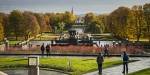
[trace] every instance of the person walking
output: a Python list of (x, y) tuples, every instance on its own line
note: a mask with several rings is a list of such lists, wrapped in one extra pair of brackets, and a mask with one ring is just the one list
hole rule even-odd
[(104, 47), (104, 56), (109, 56), (108, 46), (106, 44)]
[(102, 75), (102, 65), (104, 61), (103, 56), (100, 52), (97, 57), (97, 62), (99, 73), (99, 75)]
[(41, 51), (42, 57), (44, 55), (45, 47), (44, 46), (44, 42), (41, 47)]
[(125, 51), (124, 51), (122, 56), (123, 62), (123, 69), (122, 73), (125, 74), (125, 72), (128, 73), (128, 67), (129, 57)]
[(47, 56), (49, 56), (50, 52), (50, 48), (49, 44), (47, 44), (46, 49)]

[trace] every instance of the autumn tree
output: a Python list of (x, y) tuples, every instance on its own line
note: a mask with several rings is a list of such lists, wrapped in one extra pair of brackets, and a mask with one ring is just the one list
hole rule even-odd
[(50, 28), (48, 23), (47, 22), (45, 16), (44, 18), (44, 14), (39, 13), (35, 13), (36, 18), (40, 26), (40, 30), (41, 34), (43, 32), (49, 32)]
[(132, 10), (134, 15), (133, 16), (135, 17), (135, 21), (134, 19), (135, 23), (134, 21), (135, 25), (136, 33), (135, 34), (138, 42), (140, 38), (143, 34), (143, 29), (145, 25), (144, 13), (143, 12), (142, 6), (133, 6)]
[(84, 18), (85, 21), (84, 21), (87, 26), (86, 31), (86, 32), (91, 33), (103, 33), (105, 28), (104, 25), (103, 18), (101, 16), (97, 16), (93, 13), (87, 13)]
[(23, 20), (24, 22), (23, 17), (22, 12), (21, 12), (17, 10), (13, 10), (9, 16), (9, 21), (8, 30), (10, 33), (10, 34), (15, 36), (17, 41), (18, 37), (18, 36), (22, 36), (23, 35), (23, 31), (22, 31), (24, 27), (23, 24)]
[(66, 11), (63, 15), (63, 22), (65, 23), (65, 27), (66, 29), (71, 28), (71, 26), (75, 23), (76, 17), (73, 13)]
[(149, 39), (149, 43), (150, 41), (150, 2), (149, 4), (145, 4), (143, 7), (144, 14), (145, 22), (146, 20), (147, 29), (146, 33)]
[(46, 14), (44, 14), (45, 22), (46, 20), (46, 25), (48, 25), (48, 31), (51, 32), (52, 32), (52, 28), (50, 24), (50, 16), (49, 16)]
[(95, 19), (96, 19), (96, 15), (93, 13), (87, 13), (84, 18), (84, 21), (86, 25), (90, 24), (91, 21)]
[(108, 15), (106, 14), (100, 14), (102, 15), (98, 15), (98, 18), (101, 22), (102, 32), (104, 33), (108, 33), (109, 31), (108, 26), (107, 28), (108, 23), (107, 25), (107, 19)]
[(126, 30), (127, 21), (129, 12), (130, 12), (130, 9), (125, 7), (119, 7), (119, 8), (113, 11), (109, 16), (110, 20), (109, 18), (110, 22), (109, 20), (110, 23), (108, 23), (112, 26), (110, 26), (110, 30), (113, 32), (114, 36), (116, 36), (118, 38), (124, 38), (125, 39), (127, 37)]
[(135, 21), (136, 23), (135, 19), (136, 17), (134, 15), (134, 11), (130, 10), (130, 13), (129, 11), (127, 22), (126, 31), (128, 39), (137, 39), (134, 37), (136, 37), (135, 33), (136, 35), (136, 27), (135, 29), (136, 24)]
[(25, 23), (24, 32), (25, 30), (24, 34), (26, 39), (30, 38), (28, 37), (31, 36), (37, 36), (35, 35), (39, 34), (40, 30), (40, 27), (36, 18), (32, 13), (28, 12), (25, 12), (23, 13), (24, 17), (24, 25)]
[[(54, 21), (52, 23), (54, 24), (52, 25), (55, 31), (55, 33), (59, 33), (61, 26), (60, 22), (61, 24), (63, 21), (63, 13), (57, 13), (56, 12), (55, 17), (54, 16), (52, 21)], [(52, 18), (51, 17), (51, 19), (52, 19)]]
[(3, 21), (3, 19), (1, 15), (0, 18), (0, 41), (3, 40), (4, 36), (4, 26), (2, 25)]

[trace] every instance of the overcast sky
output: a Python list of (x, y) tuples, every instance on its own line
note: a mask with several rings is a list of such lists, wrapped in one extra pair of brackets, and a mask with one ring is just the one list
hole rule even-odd
[(101, 13), (109, 13), (116, 9), (120, 6), (132, 7), (134, 5), (142, 5), (146, 3), (150, 3), (150, 0), (0, 0), (0, 12), (5, 12), (9, 13), (11, 11), (16, 9), (24, 11), (24, 10), (38, 12), (44, 12), (42, 13), (49, 12), (60, 12), (69, 11), (73, 8), (72, 7), (74, 8), (74, 12), (77, 14), (83, 14), (88, 12)]

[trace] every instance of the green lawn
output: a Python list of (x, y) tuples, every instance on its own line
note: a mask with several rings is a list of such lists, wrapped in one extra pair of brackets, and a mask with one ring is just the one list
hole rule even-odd
[(17, 41), (15, 40), (11, 41), (13, 40), (9, 41), (9, 44), (12, 45), (16, 44), (22, 41)]
[[(49, 58), (40, 58), (40, 66), (41, 68), (54, 69), (63, 71), (69, 73), (73, 75), (80, 75), (84, 73), (88, 73), (87, 72), (98, 70), (97, 69), (96, 59), (94, 58), (77, 57), (51, 57)], [(27, 67), (27, 62), (28, 64), (27, 58), (18, 58), (12, 57), (2, 58), (1, 56), (0, 61), (0, 69), (7, 69), (22, 68)], [(120, 58), (116, 58), (112, 57), (114, 58), (106, 58), (104, 64), (103, 68), (106, 68), (121, 64), (121, 62)], [(69, 64), (68, 60), (72, 61), (71, 62), (70, 68), (69, 69)]]
[(150, 75), (150, 68), (147, 68), (149, 69), (145, 69), (134, 73), (128, 74), (131, 75)]

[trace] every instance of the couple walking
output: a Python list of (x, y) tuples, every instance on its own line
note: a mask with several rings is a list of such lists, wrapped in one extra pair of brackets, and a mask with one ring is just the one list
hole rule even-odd
[[(124, 51), (122, 55), (123, 65), (123, 73), (122, 71), (123, 74), (128, 73), (128, 64), (129, 58), (126, 52)], [(102, 75), (102, 67), (104, 60), (103, 56), (100, 52), (97, 57), (97, 63), (98, 67), (99, 75)]]
[(46, 49), (46, 53), (48, 57), (49, 56), (51, 48), (51, 45), (49, 44), (47, 44), (45, 48), (44, 44), (44, 42), (41, 47), (41, 52), (43, 56)]

